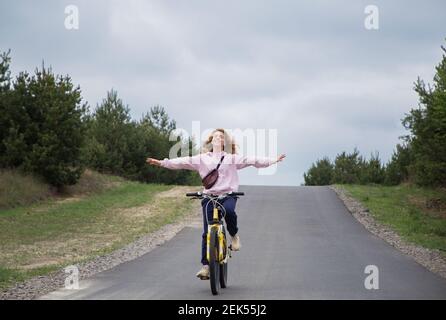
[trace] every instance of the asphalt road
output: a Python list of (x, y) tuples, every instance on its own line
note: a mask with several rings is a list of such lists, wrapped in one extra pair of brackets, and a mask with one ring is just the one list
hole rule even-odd
[[(235, 252), (229, 264), (228, 287), (218, 296), (211, 296), (209, 281), (202, 281), (195, 277), (200, 265), (201, 228), (186, 227), (170, 241), (139, 258), (98, 274), (85, 281), (81, 281), (79, 290), (60, 290), (43, 297), (51, 299), (170, 299), (200, 300), (205, 299), (446, 299), (446, 280), (432, 273), (382, 240), (370, 233), (354, 219), (334, 192), (327, 187), (287, 187), (243, 186), (239, 189), (247, 194), (236, 203), (242, 247), (240, 252)], [(369, 265), (375, 265), (379, 272), (379, 289), (366, 289), (365, 280), (367, 276), (364, 269)]]

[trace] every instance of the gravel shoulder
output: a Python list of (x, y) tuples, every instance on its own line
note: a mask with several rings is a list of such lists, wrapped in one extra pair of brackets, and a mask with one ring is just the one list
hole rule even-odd
[(384, 240), (403, 253), (412, 257), (415, 261), (434, 273), (446, 279), (446, 257), (438, 250), (434, 250), (410, 243), (401, 238), (397, 233), (388, 227), (376, 221), (370, 213), (369, 209), (365, 207), (358, 201), (350, 196), (341, 188), (331, 185), (330, 187), (338, 196), (341, 199), (348, 210), (366, 229), (375, 235)]

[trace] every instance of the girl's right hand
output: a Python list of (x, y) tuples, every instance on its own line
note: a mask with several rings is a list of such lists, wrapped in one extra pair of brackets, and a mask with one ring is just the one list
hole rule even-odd
[(149, 165), (161, 166), (161, 161), (153, 158), (147, 158), (146, 161)]

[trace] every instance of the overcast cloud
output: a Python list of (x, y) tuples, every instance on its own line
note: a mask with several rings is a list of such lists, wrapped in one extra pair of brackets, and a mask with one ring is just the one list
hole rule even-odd
[[(255, 168), (240, 171), (242, 184), (295, 185), (303, 184), (303, 174), (316, 159), (328, 156), (332, 159), (341, 151), (352, 151), (355, 146), (367, 157), (378, 150), (382, 160), (388, 162), (399, 136), (406, 133), (399, 120), (412, 108), (417, 106), (417, 98), (412, 86), (418, 76), (431, 83), (434, 67), (441, 59), (440, 46), (446, 37), (446, 1), (242, 1), (142, 1), (1, 1), (0, 8), (0, 51), (12, 50), (12, 74), (25, 70), (32, 71), (44, 61), (57, 73), (71, 75), (74, 83), (79, 84), (85, 99), (93, 109), (105, 97), (108, 90), (114, 88), (129, 107), (133, 118), (138, 119), (153, 105), (163, 105), (180, 128), (192, 131), (192, 121), (201, 121), (201, 129), (212, 127), (278, 129), (278, 153), (286, 153), (287, 157), (273, 176), (258, 176)], [(364, 8), (370, 4), (377, 5), (380, 15), (378, 31), (364, 28)], [(64, 25), (66, 5), (75, 4), (79, 10), (79, 30), (67, 30)]]

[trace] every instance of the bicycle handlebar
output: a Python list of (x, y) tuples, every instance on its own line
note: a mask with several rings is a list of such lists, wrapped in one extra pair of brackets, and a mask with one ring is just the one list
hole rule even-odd
[[(195, 192), (191, 193), (186, 193), (186, 196), (191, 197), (198, 197), (209, 196), (213, 196), (217, 197), (220, 195), (215, 195), (207, 194), (200, 192)], [(232, 196), (243, 196), (244, 194), (244, 192), (230, 192), (223, 195)]]

